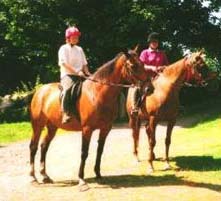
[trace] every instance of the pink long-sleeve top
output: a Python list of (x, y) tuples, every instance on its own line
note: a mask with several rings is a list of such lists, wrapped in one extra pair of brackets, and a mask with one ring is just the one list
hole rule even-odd
[[(164, 66), (169, 64), (166, 54), (162, 51), (158, 50), (153, 50), (149, 48), (150, 49), (146, 49), (142, 51), (140, 55), (140, 59), (145, 65), (150, 66), (155, 66), (156, 68), (160, 66)], [(151, 72), (151, 70), (147, 68), (147, 71), (149, 71), (154, 74), (153, 76), (156, 74), (153, 72)]]

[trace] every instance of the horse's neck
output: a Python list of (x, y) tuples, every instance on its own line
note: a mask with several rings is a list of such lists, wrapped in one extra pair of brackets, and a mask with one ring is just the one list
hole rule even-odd
[(183, 59), (176, 62), (177, 63), (172, 64), (166, 68), (164, 72), (157, 78), (156, 82), (157, 88), (161, 88), (162, 86), (164, 89), (166, 85), (169, 89), (171, 87), (176, 88), (180, 88), (182, 85), (184, 81), (186, 69), (185, 63), (185, 59)]
[(99, 100), (99, 102), (108, 102), (110, 105), (112, 101), (114, 103), (117, 99), (117, 98), (121, 91), (122, 87), (116, 86), (112, 86), (115, 84), (121, 84), (122, 82), (121, 70), (121, 66), (113, 66), (113, 71), (110, 73), (108, 73), (101, 78), (98, 77), (100, 76), (92, 76), (92, 79), (96, 80), (96, 82), (90, 81), (86, 81), (87, 84), (91, 94), (93, 94), (94, 100), (100, 99)]
[(166, 68), (165, 70), (153, 83), (155, 90), (154, 92), (157, 97), (158, 95), (161, 100), (162, 98), (162, 102), (163, 102), (169, 98), (170, 96), (171, 98), (171, 94), (175, 95), (179, 95), (178, 94), (182, 85), (184, 81), (185, 73), (186, 70), (185, 61), (186, 60), (182, 59), (171, 65)]

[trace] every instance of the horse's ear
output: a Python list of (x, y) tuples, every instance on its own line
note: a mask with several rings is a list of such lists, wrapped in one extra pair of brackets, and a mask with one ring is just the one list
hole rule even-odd
[(130, 58), (131, 56), (128, 49), (124, 49), (123, 52), (127, 58)]
[(205, 60), (206, 54), (205, 53), (205, 49), (203, 47), (199, 52), (199, 56), (204, 60)]
[(138, 53), (140, 46), (138, 43), (133, 50), (134, 51), (137, 53)]
[(203, 48), (199, 51), (199, 55), (205, 55), (205, 49)]

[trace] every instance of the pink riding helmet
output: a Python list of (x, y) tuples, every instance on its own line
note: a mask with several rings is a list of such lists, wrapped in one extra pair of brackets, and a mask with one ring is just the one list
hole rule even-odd
[(73, 26), (68, 28), (67, 28), (65, 32), (65, 36), (67, 40), (68, 39), (72, 36), (80, 36), (81, 34), (81, 33), (78, 28), (77, 28)]

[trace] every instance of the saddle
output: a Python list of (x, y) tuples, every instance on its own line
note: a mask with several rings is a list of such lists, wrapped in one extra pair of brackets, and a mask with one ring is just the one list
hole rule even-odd
[[(78, 80), (67, 90), (66, 94), (67, 98), (65, 98), (63, 103), (70, 113), (71, 114), (75, 116), (79, 121), (80, 119), (80, 117), (76, 107), (77, 100), (78, 100), (81, 94), (82, 85), (83, 81), (82, 80)], [(64, 95), (62, 86), (59, 83), (60, 95), (60, 102), (62, 105), (62, 100)]]
[(134, 103), (136, 105), (139, 107), (141, 107), (141, 105), (145, 99), (146, 97), (147, 96), (148, 96), (153, 93), (154, 89), (154, 88), (150, 80), (145, 81), (147, 82), (143, 82), (141, 86), (139, 87), (141, 88), (136, 88), (133, 95)]

